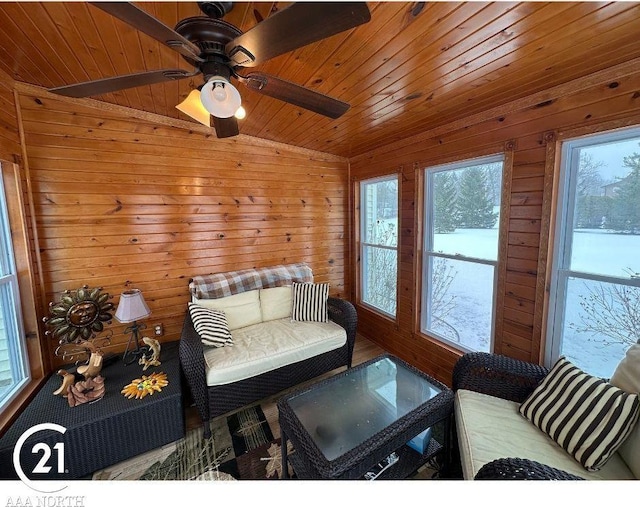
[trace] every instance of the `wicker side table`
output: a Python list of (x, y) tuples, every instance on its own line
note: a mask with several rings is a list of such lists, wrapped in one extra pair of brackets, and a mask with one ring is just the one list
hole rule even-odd
[[(444, 452), (446, 467), (450, 452), (450, 427), (453, 408), (453, 393), (448, 387), (396, 357), (386, 354), (302, 390), (289, 394), (278, 401), (279, 420), (281, 429), (283, 470), (286, 478), (286, 462), (290, 459), (297, 477), (303, 479), (359, 479), (375, 465), (394, 452), (398, 453), (399, 461), (378, 478), (405, 478), (438, 453)], [(422, 455), (405, 445), (412, 437), (439, 423), (444, 424), (443, 443), (433, 438)], [(287, 452), (287, 440), (291, 440), (294, 450), (289, 456)]]
[[(67, 429), (64, 434), (51, 430), (40, 431), (27, 439), (22, 447), (21, 458), (22, 469), (29, 478), (42, 480), (82, 478), (100, 469), (184, 437), (185, 427), (181, 383), (181, 375), (178, 357), (178, 342), (162, 343), (161, 366), (149, 368), (145, 373), (137, 364), (125, 366), (120, 358), (103, 369), (102, 374), (105, 379), (106, 392), (102, 399), (94, 403), (86, 403), (73, 408), (69, 407), (66, 399), (52, 394), (61, 384), (60, 376), (53, 374), (0, 440), (0, 478), (16, 479), (17, 475), (14, 469), (12, 458), (14, 448), (21, 435), (31, 427), (44, 423), (55, 423)], [(141, 399), (128, 399), (119, 392), (134, 379), (155, 372), (165, 372), (170, 383), (160, 391)], [(30, 473), (42, 457), (42, 453), (31, 454), (31, 450), (37, 442), (44, 442), (52, 450), (58, 442), (64, 442), (64, 473), (60, 474), (55, 466), (46, 474), (36, 474)], [(56, 464), (53, 458), (49, 465)]]

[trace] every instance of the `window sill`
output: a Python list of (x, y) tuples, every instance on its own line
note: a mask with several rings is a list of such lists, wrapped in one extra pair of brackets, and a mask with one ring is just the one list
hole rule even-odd
[(358, 310), (366, 311), (368, 313), (372, 316), (383, 319), (391, 324), (396, 326), (398, 325), (397, 318), (383, 312), (376, 308), (361, 301), (355, 303)]
[(4, 435), (10, 426), (20, 414), (22, 409), (35, 395), (43, 384), (45, 379), (43, 378), (39, 378), (31, 381), (25, 385), (21, 392), (4, 408), (0, 414), (0, 436)]
[(433, 345), (438, 347), (454, 355), (460, 357), (466, 353), (466, 352), (453, 346), (448, 343), (437, 338), (431, 335), (425, 333), (421, 331), (416, 331), (414, 335), (427, 341)]

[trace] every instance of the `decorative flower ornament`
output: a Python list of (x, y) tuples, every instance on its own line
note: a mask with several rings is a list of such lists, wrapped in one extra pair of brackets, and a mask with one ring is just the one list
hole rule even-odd
[(153, 395), (154, 392), (160, 392), (162, 388), (168, 385), (167, 375), (162, 372), (155, 372), (148, 376), (142, 376), (142, 378), (135, 379), (129, 384), (122, 389), (121, 393), (129, 399), (135, 398), (137, 399), (141, 399), (148, 395)]

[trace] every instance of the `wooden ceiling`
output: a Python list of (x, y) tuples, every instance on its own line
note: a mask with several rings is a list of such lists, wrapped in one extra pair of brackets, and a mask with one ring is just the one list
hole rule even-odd
[[(341, 118), (333, 120), (239, 87), (248, 116), (240, 122), (240, 133), (348, 157), (359, 155), (375, 148), (442, 125), (629, 60), (640, 57), (640, 3), (629, 2), (373, 2), (368, 4), (373, 15), (369, 23), (268, 61), (257, 69), (308, 87), (351, 103), (351, 109)], [(191, 69), (179, 54), (91, 5), (81, 2), (0, 2), (0, 68), (15, 79), (47, 88), (118, 75), (167, 68)], [(191, 79), (136, 88), (93, 98), (174, 118), (189, 119), (173, 107), (202, 82), (201, 75)], [(268, 15), (290, 4), (279, 2), (237, 2), (224, 19), (246, 31)], [(195, 2), (142, 2), (138, 5), (172, 28), (184, 17), (201, 15)]]

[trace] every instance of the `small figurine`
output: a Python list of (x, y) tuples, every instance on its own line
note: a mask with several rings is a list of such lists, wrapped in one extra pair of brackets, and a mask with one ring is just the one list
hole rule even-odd
[(100, 376), (95, 377), (86, 379), (88, 380), (78, 382), (70, 386), (67, 396), (67, 398), (70, 408), (84, 403), (97, 401), (103, 397), (105, 393), (104, 378)]
[(99, 376), (102, 368), (103, 362), (103, 352), (100, 350), (94, 349), (91, 353), (88, 364), (78, 366), (77, 373), (83, 376), (87, 379), (93, 378)]
[(160, 359), (159, 361), (161, 347), (159, 341), (153, 338), (143, 337), (142, 339), (145, 344), (149, 347), (150, 352), (150, 356), (144, 355), (140, 358), (138, 363), (143, 366), (143, 371), (145, 371), (151, 366), (160, 366), (161, 364)]
[(62, 383), (59, 389), (53, 392), (53, 395), (61, 395), (64, 397), (66, 397), (71, 386), (75, 381), (75, 375), (65, 370), (61, 369), (56, 373), (62, 377)]

